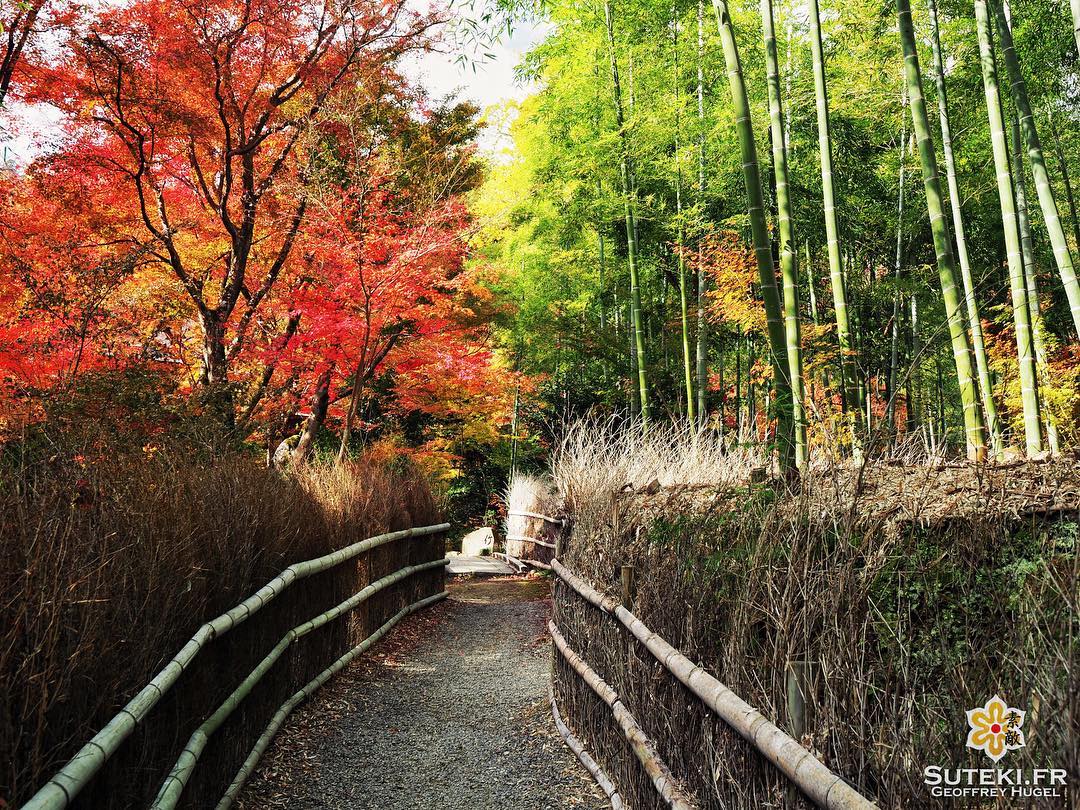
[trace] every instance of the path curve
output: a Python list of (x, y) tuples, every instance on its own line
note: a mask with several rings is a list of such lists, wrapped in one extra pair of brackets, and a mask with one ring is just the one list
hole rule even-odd
[(601, 810), (609, 805), (555, 730), (546, 698), (551, 658), (545, 627), (550, 611), (548, 583), (502, 578), (451, 583), (449, 600), (402, 623), (372, 655), (337, 678), (288, 722), (238, 804), (244, 810), (285, 807), (318, 810), (489, 810)]

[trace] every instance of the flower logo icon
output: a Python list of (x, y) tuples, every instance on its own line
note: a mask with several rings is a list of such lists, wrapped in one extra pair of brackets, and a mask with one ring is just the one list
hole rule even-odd
[(970, 729), (966, 742), (967, 747), (977, 750), (981, 750), (996, 763), (1009, 751), (1018, 749), (1026, 745), (1022, 728), (1025, 717), (1025, 712), (1009, 706), (996, 694), (984, 706), (969, 710), (966, 714)]

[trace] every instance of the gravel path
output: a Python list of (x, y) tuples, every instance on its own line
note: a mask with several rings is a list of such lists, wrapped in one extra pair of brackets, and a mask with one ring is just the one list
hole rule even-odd
[(365, 663), (341, 675), (286, 725), (242, 799), (240, 807), (381, 810), (444, 808), (451, 810), (557, 810), (564, 808), (600, 810), (608, 804), (554, 729), (547, 700), (550, 652), (545, 626), (551, 608), (546, 583), (499, 579), (452, 584), (451, 599), (402, 623)]

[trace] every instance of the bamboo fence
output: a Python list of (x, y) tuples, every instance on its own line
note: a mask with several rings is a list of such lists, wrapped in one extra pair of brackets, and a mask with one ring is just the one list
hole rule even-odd
[[(746, 740), (818, 806), (827, 810), (873, 810), (876, 806), (850, 786), (843, 778), (829, 770), (806, 749), (711, 675), (653, 632), (628, 610), (616, 601), (593, 588), (570, 571), (557, 560), (552, 560), (552, 568), (557, 576), (581, 597), (604, 613), (617, 619), (652, 655), (661, 665), (700, 699), (706, 706)], [(593, 683), (588, 683), (610, 706), (609, 695), (602, 694)], [(572, 666), (589, 682), (576, 663), (568, 658)], [(558, 631), (552, 622), (553, 639)], [(561, 635), (555, 640), (558, 648)]]
[[(192, 637), (155, 676), (24, 805), (22, 810), (60, 810), (66, 808), (145, 718), (162, 697), (178, 680), (201, 650), (251, 617), (296, 582), (339, 565), (377, 547), (402, 539), (437, 534), (449, 529), (451, 524), (443, 523), (374, 536), (323, 556), (291, 565), (244, 601), (200, 627)], [(291, 642), (364, 601), (377, 591), (390, 585), (386, 577), (362, 590), (350, 599), (327, 612), (339, 611), (312, 628), (307, 625), (320, 620), (326, 613), (291, 631), (244, 682), (195, 733), (155, 802), (172, 795), (171, 785), (178, 783), (177, 795), (188, 777), (201, 749), (209, 738)], [(409, 612), (446, 596), (445, 592), (414, 604), (393, 618), (368, 639), (325, 671), (326, 679), (366, 648)], [(414, 566), (404, 576), (444, 564), (447, 560), (435, 560), (430, 565)], [(376, 591), (364, 592), (378, 583), (383, 583)], [(184, 772), (183, 782), (175, 776), (179, 770)], [(247, 690), (238, 695), (246, 683)]]
[(580, 761), (606, 795), (611, 806), (611, 810), (624, 810), (625, 806), (615, 785), (601, 767), (586, 750), (582, 742), (577, 738), (566, 724), (562, 717), (557, 704), (553, 686), (549, 688), (549, 700), (552, 711), (553, 720), (565, 743)]
[(670, 770), (657, 753), (654, 745), (635, 718), (620, 700), (617, 693), (576, 652), (571, 649), (553, 621), (549, 621), (548, 628), (556, 648), (585, 683), (608, 705), (632, 749), (651, 780), (658, 794), (672, 810), (698, 810), (696, 806), (677, 783)]
[(558, 518), (551, 517), (546, 515), (531, 511), (521, 510), (512, 510), (508, 512), (508, 516), (520, 516), (538, 519), (559, 526), (563, 525), (563, 520)]
[(558, 499), (549, 481), (528, 476), (517, 476), (511, 483), (505, 495), (507, 514), (505, 525), (505, 550), (507, 554), (529, 564), (534, 560), (544, 564), (536, 566), (545, 569), (550, 569), (550, 560), (555, 556), (557, 536), (563, 523), (561, 519), (548, 514), (558, 507)]

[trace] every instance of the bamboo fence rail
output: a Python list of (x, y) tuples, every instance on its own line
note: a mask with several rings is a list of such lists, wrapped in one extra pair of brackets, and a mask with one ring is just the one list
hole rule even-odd
[(563, 525), (563, 520), (555, 518), (539, 513), (530, 511), (518, 510), (512, 510), (507, 513), (510, 516), (517, 516), (534, 518), (558, 525)]
[(506, 541), (518, 541), (531, 543), (553, 549), (556, 547), (556, 544), (551, 542), (524, 535), (516, 534), (506, 534)]
[(215, 810), (228, 810), (253, 772), (259, 760), (273, 738), (289, 715), (297, 706), (325, 684), (331, 677), (345, 667), (356, 657), (371, 647), (401, 620), (409, 615), (446, 598), (449, 592), (443, 591), (403, 608), (371, 635), (351, 650), (346, 653), (283, 704), (275, 714), (267, 728), (260, 737), (224, 795), (217, 805)]
[(523, 571), (527, 568), (526, 564), (516, 557), (502, 552), (494, 552), (492, 556), (502, 559), (515, 568), (519, 573)]
[(612, 810), (625, 810), (625, 806), (617, 789), (600, 765), (589, 755), (582, 742), (577, 738), (566, 724), (561, 715), (554, 694), (554, 688), (549, 686), (549, 700), (555, 725), (565, 743), (571, 750), (590, 774), (607, 797)]
[(618, 619), (635, 638), (677, 679), (695, 694), (711, 710), (752, 745), (818, 806), (830, 810), (874, 810), (877, 806), (861, 795), (841, 777), (831, 771), (802, 746), (715, 678), (652, 631), (618, 602), (594, 589), (570, 571), (557, 560), (553, 560), (553, 569), (557, 576), (581, 597), (605, 613)]
[(617, 693), (576, 652), (571, 649), (553, 621), (549, 621), (548, 628), (557, 650), (588, 686), (608, 705), (632, 749), (653, 783), (658, 793), (672, 810), (697, 810), (697, 806), (690, 800), (671, 774), (670, 770), (657, 753), (654, 745), (637, 721), (620, 700)]
[(210, 717), (194, 731), (171, 772), (165, 779), (157, 796), (151, 806), (152, 810), (171, 810), (176, 807), (183, 789), (187, 784), (202, 753), (211, 737), (235, 710), (287, 649), (300, 638), (348, 612), (380, 591), (397, 583), (416, 573), (448, 565), (448, 557), (403, 568), (366, 586), (347, 600), (314, 618), (288, 631), (279, 642)]
[(177, 681), (200, 651), (212, 641), (224, 635), (264, 607), (295, 582), (334, 567), (376, 547), (401, 539), (436, 534), (450, 529), (450, 524), (443, 523), (430, 526), (413, 528), (374, 536), (323, 556), (291, 565), (244, 601), (214, 619), (203, 624), (192, 637), (155, 676), (24, 805), (22, 810), (61, 810), (67, 807), (164, 695)]

